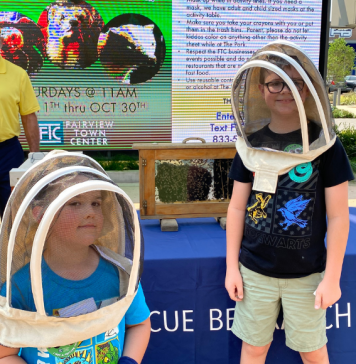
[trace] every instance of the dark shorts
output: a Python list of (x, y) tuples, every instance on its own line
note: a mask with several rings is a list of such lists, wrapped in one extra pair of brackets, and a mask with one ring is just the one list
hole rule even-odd
[(10, 180), (9, 172), (13, 168), (17, 168), (23, 163), (24, 159), (24, 154), (20, 143), (17, 137), (15, 137), (0, 143), (0, 216), (2, 217), (5, 207), (11, 193)]

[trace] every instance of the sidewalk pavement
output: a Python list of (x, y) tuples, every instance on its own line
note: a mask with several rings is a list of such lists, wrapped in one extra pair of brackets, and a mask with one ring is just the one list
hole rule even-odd
[[(346, 126), (352, 126), (356, 128), (356, 118), (336, 118), (335, 121), (338, 126), (342, 129)], [(352, 113), (356, 115), (356, 105), (338, 105), (337, 108), (343, 110), (345, 110)]]
[[(136, 209), (140, 209), (139, 200), (139, 183), (118, 183), (118, 186), (127, 193), (129, 197), (130, 197), (134, 204)], [(352, 207), (356, 207), (356, 181), (353, 181), (349, 183), (349, 206)]]
[(345, 110), (355, 114), (356, 116), (356, 105), (337, 105), (336, 107), (339, 109)]
[(356, 207), (356, 184), (355, 180), (350, 182), (349, 183), (348, 195), (349, 201), (349, 207)]
[[(356, 117), (355, 119), (351, 118), (336, 118), (335, 121), (336, 125), (340, 128), (338, 129), (343, 129), (348, 126), (353, 127), (356, 129)], [(356, 109), (355, 112), (356, 114)]]
[[(336, 117), (335, 122), (340, 129), (342, 129), (349, 126), (354, 127), (356, 128), (356, 118), (337, 118)], [(349, 183), (349, 206), (352, 207), (356, 207), (356, 181), (354, 180)], [(340, 109), (353, 113), (356, 115), (356, 105), (338, 105), (337, 108)], [(355, 177), (356, 179), (356, 174)]]
[(140, 207), (139, 206), (139, 183), (117, 183), (118, 187), (120, 187), (130, 198), (134, 204), (137, 211)]
[[(118, 183), (118, 186), (124, 190), (129, 196), (135, 205), (135, 209), (139, 209), (139, 183)], [(356, 207), (356, 181), (349, 182), (349, 207)], [(335, 119), (336, 124), (342, 128), (348, 125), (354, 126), (356, 129), (356, 119), (341, 118), (339, 119)], [(339, 105), (338, 108), (347, 110), (356, 114), (356, 105), (347, 106)]]
[[(355, 127), (356, 129), (356, 118), (339, 118), (335, 119), (336, 124), (342, 129), (348, 126)], [(356, 181), (351, 181), (349, 184), (349, 206), (352, 207), (356, 207)], [(356, 116), (356, 105), (338, 105), (337, 108), (348, 111), (355, 114)]]

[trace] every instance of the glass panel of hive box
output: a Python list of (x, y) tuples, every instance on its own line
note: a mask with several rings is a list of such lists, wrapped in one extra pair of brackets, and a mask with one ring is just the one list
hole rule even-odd
[(169, 203), (206, 202), (215, 202), (222, 201), (226, 202), (230, 200), (232, 192), (233, 181), (228, 178), (229, 171), (232, 163), (232, 159), (191, 159), (189, 160), (157, 160), (155, 163), (155, 199), (156, 203)]

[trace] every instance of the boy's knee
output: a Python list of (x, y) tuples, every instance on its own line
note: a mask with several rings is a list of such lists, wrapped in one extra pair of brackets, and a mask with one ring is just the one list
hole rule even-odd
[(301, 352), (300, 354), (305, 364), (327, 364), (329, 363), (327, 350), (325, 344), (325, 346), (317, 350), (309, 352)]
[(248, 355), (252, 357), (258, 357), (267, 355), (267, 353), (271, 344), (270, 343), (264, 346), (254, 346), (249, 344), (245, 342), (243, 342), (243, 349), (247, 355)]

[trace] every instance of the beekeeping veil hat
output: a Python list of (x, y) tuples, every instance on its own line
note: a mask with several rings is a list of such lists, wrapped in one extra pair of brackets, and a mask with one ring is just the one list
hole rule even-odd
[[(98, 163), (86, 156), (81, 154), (59, 151), (49, 153), (45, 158), (30, 168), (17, 183), (6, 207), (1, 227), (0, 246), (0, 344), (10, 347), (40, 347), (49, 348), (67, 345), (93, 337), (111, 329), (118, 325), (136, 294), (142, 271), (143, 255), (143, 241), (136, 211), (129, 197), (113, 183)], [(70, 289), (60, 297), (56, 297), (56, 292), (51, 289), (52, 279), (81, 282), (93, 277), (101, 263), (111, 271), (111, 278), (101, 281), (98, 294), (109, 285), (114, 288), (114, 297), (102, 298), (100, 302), (80, 289)], [(84, 251), (83, 245), (96, 264), (92, 267), (76, 261), (77, 255)], [(67, 303), (65, 307), (57, 307), (58, 311), (48, 312), (49, 299), (61, 301), (64, 297)], [(85, 213), (78, 215), (77, 211)]]
[[(231, 95), (232, 107), (236, 122), (236, 129), (238, 136), (236, 143), (237, 150), (246, 168), (255, 173), (253, 189), (264, 192), (275, 193), (278, 176), (286, 173), (298, 165), (303, 167), (331, 147), (335, 141), (334, 123), (328, 98), (325, 88), (323, 79), (310, 58), (305, 54), (303, 50), (293, 43), (285, 41), (277, 41), (268, 44), (255, 53), (238, 71), (233, 81)], [(263, 69), (274, 72), (281, 77), (291, 91), (297, 106), (301, 126), (302, 144), (302, 150), (289, 152), (256, 146), (252, 146), (248, 139), (251, 134), (260, 130), (270, 123), (271, 114), (259, 89), (261, 70)], [(304, 81), (310, 92), (303, 105), (301, 97), (295, 84), (283, 69), (289, 66), (294, 67)], [(318, 138), (311, 143), (308, 132), (308, 122), (314, 123), (322, 128)]]

